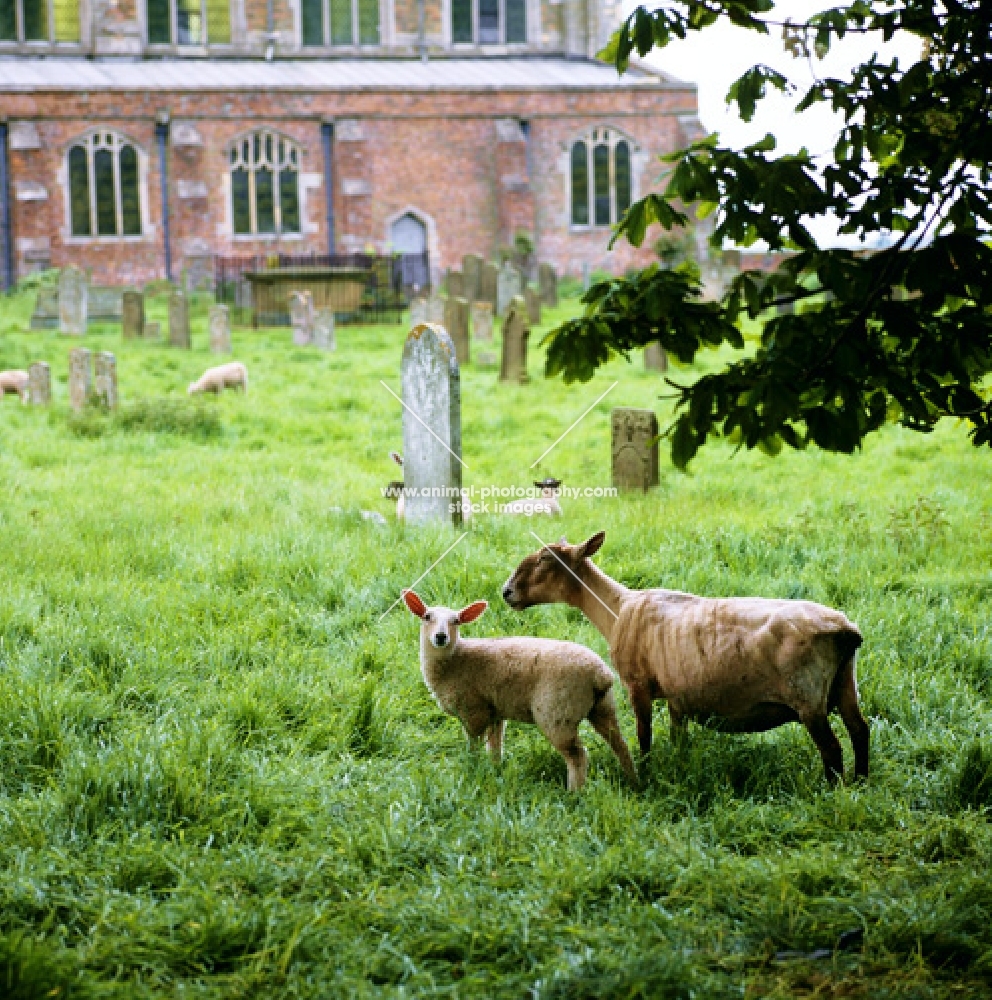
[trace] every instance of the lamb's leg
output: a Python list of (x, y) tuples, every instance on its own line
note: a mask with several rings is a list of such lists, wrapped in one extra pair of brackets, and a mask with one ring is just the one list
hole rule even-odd
[(637, 730), (639, 746), (641, 755), (645, 756), (650, 752), (652, 741), (652, 699), (650, 693), (646, 688), (638, 686), (632, 686), (629, 690), (630, 701), (637, 721)]
[(591, 725), (608, 744), (617, 757), (628, 780), (633, 786), (638, 787), (638, 777), (627, 745), (619, 726), (612, 690), (608, 690), (595, 704), (587, 717)]
[(854, 753), (854, 774), (856, 778), (867, 779), (869, 772), (869, 759), (870, 729), (860, 710), (855, 672), (855, 658), (851, 657), (843, 666), (835, 682), (837, 699), (837, 706), (850, 737)]
[(837, 780), (843, 777), (843, 755), (842, 748), (830, 725), (828, 717), (824, 714), (818, 714), (802, 719), (803, 723), (820, 752), (823, 762), (827, 781), (831, 784), (835, 784)]
[(495, 763), (500, 763), (502, 758), (503, 743), (505, 728), (505, 720), (500, 720), (492, 723), (488, 728), (486, 735), (486, 741), (487, 747), (492, 758)]
[(588, 761), (586, 752), (578, 737), (577, 731), (574, 730), (566, 734), (545, 734), (551, 742), (564, 758), (568, 769), (567, 787), (569, 791), (579, 791), (583, 786), (586, 779)]

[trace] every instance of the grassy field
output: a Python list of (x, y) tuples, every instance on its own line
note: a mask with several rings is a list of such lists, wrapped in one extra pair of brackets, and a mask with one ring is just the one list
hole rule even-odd
[[(378, 490), (396, 476), (386, 452), (401, 447), (401, 408), (378, 383), (398, 389), (403, 327), (339, 328), (336, 354), (292, 347), (288, 331), (235, 331), (235, 357), (248, 363), (252, 392), (188, 404), (184, 386), (207, 366), (205, 302), (195, 304), (193, 352), (121, 341), (118, 329), (94, 329), (85, 345), (117, 352), (122, 411), (71, 418), (66, 403), (67, 339), (26, 331), (31, 294), (0, 300), (0, 369), (49, 360), (57, 397), (50, 412), (3, 401), (0, 421), (0, 997), (447, 997), (566, 998), (703, 997), (987, 997), (992, 991), (992, 633), (992, 454), (974, 451), (955, 425), (924, 438), (892, 427), (850, 459), (812, 451), (773, 458), (706, 448), (689, 477), (663, 467), (661, 487), (648, 496), (568, 500), (562, 526), (479, 516), (463, 541), (417, 587), (430, 602), (459, 606), (481, 597), (492, 603), (473, 635), (532, 634), (572, 638), (606, 654), (601, 637), (574, 612), (558, 606), (513, 613), (498, 596), (509, 571), (536, 545), (530, 530), (574, 540), (607, 529), (600, 565), (630, 585), (678, 587), (706, 594), (806, 597), (841, 607), (866, 634), (858, 671), (872, 734), (872, 777), (868, 786), (827, 789), (815, 747), (797, 725), (759, 736), (725, 736), (693, 727), (686, 747), (671, 748), (662, 716), (641, 792), (624, 786), (614, 757), (589, 729), (590, 781), (580, 796), (565, 792), (563, 762), (533, 729), (510, 724), (502, 767), (467, 751), (458, 723), (440, 713), (419, 678), (416, 621), (393, 601), (454, 541), (453, 532), (363, 520), (361, 510), (391, 511)], [(528, 485), (532, 461), (615, 379), (620, 383), (540, 466), (573, 486), (609, 486), (609, 409), (619, 404), (663, 408), (660, 380), (636, 363), (615, 362), (588, 385), (498, 386), (494, 370), (463, 370), (463, 435), (467, 485)], [(633, 719), (621, 694), (622, 726), (633, 745)]]

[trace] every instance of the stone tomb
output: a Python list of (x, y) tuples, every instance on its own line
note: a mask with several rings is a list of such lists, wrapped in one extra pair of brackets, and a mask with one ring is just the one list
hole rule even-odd
[(470, 358), (469, 316), (469, 304), (464, 298), (449, 298), (445, 303), (444, 326), (454, 344), (459, 365), (468, 365)]
[(405, 519), (410, 523), (442, 522), (459, 526), (462, 519), (459, 501), (462, 479), (460, 405), (460, 371), (454, 345), (445, 328), (436, 324), (421, 324), (411, 330), (404, 344), (401, 369), (402, 397), (404, 405), (403, 428), (404, 484), (412, 493), (405, 497)]
[(644, 364), (645, 370), (652, 371), (664, 372), (668, 370), (668, 363), (667, 354), (658, 341), (648, 344), (644, 349)]
[(335, 315), (332, 309), (317, 309), (314, 315), (313, 343), (318, 349), (326, 351), (336, 351)]
[(538, 268), (538, 285), (542, 304), (547, 307), (554, 308), (558, 306), (558, 280), (557, 273), (554, 267), (547, 263), (541, 263)]
[(68, 388), (70, 405), (73, 410), (79, 411), (86, 405), (92, 390), (92, 355), (90, 350), (85, 348), (78, 348), (70, 351), (69, 356)]
[(511, 301), (503, 324), (502, 339), (502, 354), (499, 379), (503, 381), (515, 381), (523, 383), (528, 381), (527, 366), (527, 349), (530, 330), (525, 302), (521, 296), (516, 296)]
[(143, 338), (145, 331), (145, 320), (144, 297), (142, 293), (135, 291), (124, 291), (122, 295), (122, 331), (124, 339), (130, 339)]
[(59, 279), (58, 301), (59, 305), (59, 328), (61, 333), (74, 336), (80, 336), (86, 334), (88, 317), (88, 280), (86, 274), (80, 269), (71, 265), (61, 271)]
[(612, 485), (620, 491), (646, 491), (659, 484), (659, 447), (658, 443), (659, 425), (654, 411), (631, 408), (617, 408), (612, 411)]
[(210, 352), (217, 354), (229, 354), (232, 350), (229, 306), (222, 304), (214, 304), (209, 311), (208, 323)]
[(513, 298), (522, 294), (523, 284), (520, 273), (512, 263), (507, 260), (498, 273), (496, 303), (495, 307), (497, 316), (504, 317)]
[(115, 355), (110, 352), (98, 352), (95, 356), (94, 396), (101, 405), (108, 409), (116, 409), (118, 402), (118, 390), (116, 360)]
[(491, 342), (493, 338), (493, 308), (490, 302), (476, 301), (471, 304), (471, 328), (474, 339), (481, 341)]
[(169, 300), (169, 341), (171, 346), (186, 349), (191, 349), (191, 337), (189, 315), (189, 304), (185, 293), (179, 289), (174, 289), (170, 295)]
[(289, 294), (289, 306), (292, 331), (292, 341), (295, 346), (307, 346), (313, 341), (313, 308), (312, 293), (308, 291), (294, 291)]
[(28, 387), (29, 400), (32, 405), (49, 405), (51, 401), (51, 375), (49, 363), (43, 362), (35, 362), (30, 365)]

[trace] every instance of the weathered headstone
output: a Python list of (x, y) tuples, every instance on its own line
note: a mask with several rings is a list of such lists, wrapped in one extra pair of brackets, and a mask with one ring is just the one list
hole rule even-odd
[(88, 311), (88, 283), (86, 274), (80, 268), (70, 265), (62, 270), (59, 279), (59, 326), (61, 333), (76, 336), (84, 335), (87, 329)]
[(659, 484), (659, 450), (658, 443), (659, 425), (654, 411), (630, 408), (616, 408), (612, 412), (612, 485), (620, 491), (645, 491)]
[(498, 269), (497, 265), (491, 262), (485, 262), (482, 266), (480, 273), (480, 280), (477, 300), (490, 302), (495, 310), (497, 302)]
[(470, 359), (469, 310), (468, 302), (462, 298), (450, 298), (445, 301), (444, 326), (454, 344), (459, 365), (468, 364)]
[(336, 351), (335, 315), (332, 309), (320, 309), (315, 312), (314, 318), (313, 337), (314, 346), (321, 350), (328, 351)]
[(472, 335), (476, 340), (487, 341), (493, 341), (493, 308), (490, 302), (476, 301), (471, 304), (471, 319)]
[(410, 303), (410, 318), (411, 328), (418, 326), (428, 321), (428, 301), (426, 296), (419, 295), (413, 298)]
[(155, 340), (160, 339), (161, 335), (161, 323), (157, 321), (155, 322), (147, 322), (145, 326), (144, 335), (144, 339)]
[(538, 281), (542, 304), (550, 308), (555, 308), (558, 304), (558, 283), (557, 272), (551, 264), (541, 263), (538, 268)]
[(462, 262), (462, 273), (464, 277), (463, 288), (463, 296), (471, 302), (479, 298), (479, 292), (482, 266), (484, 262), (481, 256), (473, 254), (464, 255)]
[(446, 290), (448, 299), (464, 297), (464, 275), (460, 272), (456, 270), (449, 270), (447, 275)]
[(644, 349), (644, 365), (646, 370), (664, 372), (668, 370), (668, 363), (667, 354), (659, 342), (655, 341), (647, 345)]
[(30, 320), (30, 329), (59, 329), (60, 324), (58, 288), (40, 288), (38, 292), (35, 307)]
[(90, 396), (92, 385), (92, 375), (91, 350), (84, 348), (79, 348), (69, 351), (69, 364), (68, 385), (70, 406), (75, 410), (81, 410), (86, 404)]
[(444, 325), (444, 316), (445, 300), (437, 293), (432, 291), (427, 300), (427, 323)]
[(404, 482), (409, 492), (405, 499), (405, 519), (411, 522), (439, 521), (457, 525), (461, 524), (460, 495), (462, 477), (460, 407), (460, 371), (453, 342), (443, 327), (436, 324), (423, 324), (412, 329), (405, 342), (401, 370), (402, 395), (404, 406), (403, 423)]
[(542, 304), (539, 292), (531, 286), (527, 286), (524, 290), (524, 298), (526, 303), (528, 314), (528, 318), (532, 326), (540, 325), (541, 317)]
[(145, 329), (144, 297), (142, 293), (135, 291), (125, 291), (122, 296), (122, 318), (123, 338), (128, 339), (143, 338)]
[(489, 351), (482, 351), (477, 354), (476, 361), (476, 366), (480, 368), (494, 368), (498, 366), (499, 360), (495, 352)]
[(97, 352), (95, 359), (94, 395), (98, 402), (108, 409), (116, 409), (118, 401), (118, 391), (116, 361), (115, 355), (110, 352)]
[(218, 354), (231, 353), (232, 348), (229, 309), (227, 305), (221, 304), (215, 304), (209, 309), (208, 323), (210, 352)]
[(308, 291), (293, 291), (289, 296), (290, 317), (293, 334), (293, 345), (298, 346), (305, 346), (311, 344), (313, 337), (313, 309), (312, 294)]
[(588, 291), (591, 284), (591, 277), (592, 273), (590, 265), (587, 261), (582, 264), (582, 283), (583, 291)]
[(505, 316), (512, 299), (522, 293), (523, 283), (520, 273), (510, 261), (506, 261), (498, 273), (496, 304), (496, 314), (501, 317)]
[(28, 387), (29, 399), (32, 405), (48, 405), (51, 401), (51, 376), (49, 363), (43, 362), (35, 362), (30, 365)]
[(525, 302), (521, 296), (516, 296), (511, 301), (503, 324), (502, 339), (502, 354), (499, 380), (504, 381), (516, 381), (522, 383), (528, 381), (527, 368), (527, 345), (530, 331)]
[(87, 295), (87, 316), (89, 322), (120, 323), (123, 317), (123, 289), (119, 287), (110, 287), (89, 285)]
[(185, 349), (191, 349), (191, 339), (188, 301), (183, 291), (175, 288), (169, 296), (169, 341), (172, 346)]

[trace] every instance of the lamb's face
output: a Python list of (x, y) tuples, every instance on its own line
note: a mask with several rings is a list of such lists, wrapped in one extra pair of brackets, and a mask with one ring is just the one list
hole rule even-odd
[(401, 598), (411, 612), (421, 619), (421, 635), (435, 649), (441, 651), (450, 650), (457, 644), (460, 625), (474, 621), (486, 610), (487, 602), (477, 601), (458, 611), (441, 606), (427, 607), (419, 596), (411, 590), (404, 590)]

